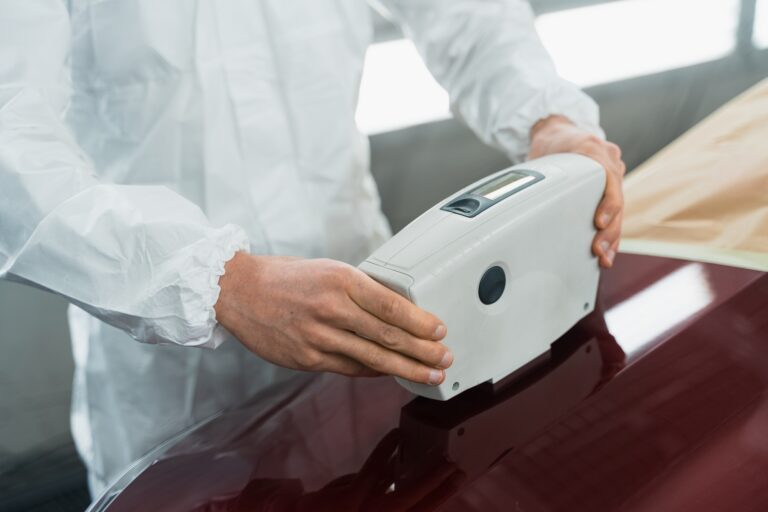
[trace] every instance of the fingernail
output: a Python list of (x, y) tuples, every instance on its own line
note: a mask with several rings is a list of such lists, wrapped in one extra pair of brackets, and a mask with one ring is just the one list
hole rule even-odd
[(607, 255), (610, 249), (610, 244), (608, 241), (604, 240), (599, 243), (599, 246), (602, 252)]
[(601, 227), (607, 227), (612, 217), (613, 216), (609, 213), (605, 213), (601, 214), (599, 219), (600, 221)]
[(446, 351), (441, 361), (439, 366), (442, 368), (447, 368), (452, 364), (453, 360), (453, 356), (451, 352), (450, 351)]
[(443, 373), (439, 370), (431, 370), (430, 373), (429, 377), (429, 381), (428, 381), (430, 385), (438, 385), (442, 380)]
[(445, 325), (441, 324), (435, 329), (434, 336), (435, 338), (440, 339), (444, 337), (447, 331)]
[(606, 256), (611, 263), (613, 263), (615, 256), (615, 252), (616, 251), (608, 249), (606, 253)]

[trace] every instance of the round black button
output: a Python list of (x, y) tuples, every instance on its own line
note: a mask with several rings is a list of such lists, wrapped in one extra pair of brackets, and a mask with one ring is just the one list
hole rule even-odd
[(504, 271), (500, 266), (494, 266), (485, 271), (479, 283), (478, 295), (482, 303), (487, 305), (495, 303), (503, 294), (505, 287), (506, 279)]

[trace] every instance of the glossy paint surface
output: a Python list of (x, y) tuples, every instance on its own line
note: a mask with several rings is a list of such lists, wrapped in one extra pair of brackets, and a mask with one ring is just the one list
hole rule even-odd
[(96, 504), (94, 510), (243, 511), (274, 510), (359, 510), (673, 511), (768, 510), (768, 275), (752, 271), (652, 257), (620, 255), (614, 269), (603, 274), (598, 309), (554, 344), (551, 355), (493, 389), (477, 387), (446, 403), (413, 398), (390, 378), (355, 380), (330, 375), (300, 377), (269, 391), (197, 428), (161, 454), (119, 493)]

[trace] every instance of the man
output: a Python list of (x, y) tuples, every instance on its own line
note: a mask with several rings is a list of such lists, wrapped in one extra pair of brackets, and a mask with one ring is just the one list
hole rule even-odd
[[(444, 323), (350, 267), (362, 260), (390, 235), (368, 167), (367, 142), (358, 132), (353, 119), (364, 52), (372, 34), (367, 5), (361, 0), (212, 0), (151, 2), (147, 0), (0, 0), (0, 276), (44, 288), (71, 300), (70, 325), (76, 369), (72, 421), (74, 439), (89, 469), (91, 490), (97, 495), (136, 458), (183, 428), (290, 374), (281, 367), (356, 375), (390, 374), (429, 384), (440, 383), (453, 355), (439, 342), (446, 334)], [(415, 41), (433, 74), (450, 93), (455, 111), (486, 141), (505, 150), (513, 159), (571, 150), (601, 161), (608, 171), (607, 191), (594, 219), (599, 230), (592, 247), (604, 267), (610, 266), (620, 236), (622, 164), (618, 147), (602, 140), (594, 102), (559, 78), (535, 34), (529, 5), (520, 0), (387, 0), (382, 5)]]

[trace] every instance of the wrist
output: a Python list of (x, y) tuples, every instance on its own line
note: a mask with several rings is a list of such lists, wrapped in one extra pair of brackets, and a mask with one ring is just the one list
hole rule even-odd
[(230, 260), (225, 263), (224, 272), (219, 279), (218, 283), (220, 290), (219, 296), (214, 308), (218, 322), (226, 327), (228, 319), (231, 315), (233, 307), (236, 302), (235, 298), (244, 279), (245, 269), (251, 257), (247, 252), (238, 251)]
[(545, 136), (551, 132), (565, 127), (570, 128), (575, 126), (573, 122), (565, 116), (559, 115), (551, 115), (541, 119), (534, 124), (530, 131), (530, 138), (532, 142), (538, 137)]

